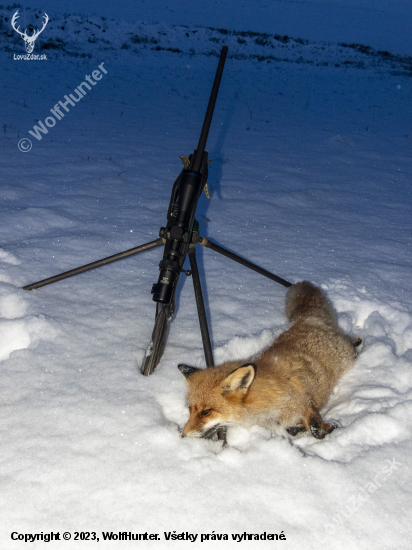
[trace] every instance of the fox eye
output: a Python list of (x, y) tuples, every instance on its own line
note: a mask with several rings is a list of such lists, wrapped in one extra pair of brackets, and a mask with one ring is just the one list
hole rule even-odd
[(202, 413), (199, 414), (203, 415), (206, 415), (210, 413), (211, 409), (206, 409), (200, 412)]

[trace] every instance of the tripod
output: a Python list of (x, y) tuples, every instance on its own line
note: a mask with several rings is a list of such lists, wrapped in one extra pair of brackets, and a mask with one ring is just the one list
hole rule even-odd
[[(200, 244), (286, 287), (292, 286), (289, 282), (279, 277), (199, 235), (199, 225), (195, 219), (196, 207), (202, 191), (210, 198), (207, 185), (208, 165), (211, 162), (205, 148), (228, 49), (225, 45), (222, 49), (197, 149), (189, 157), (181, 156), (184, 167), (173, 186), (167, 216), (167, 225), (159, 230), (159, 238), (153, 241), (23, 287), (24, 290), (36, 289), (142, 252), (157, 247), (164, 246), (163, 258), (159, 265), (160, 272), (158, 280), (152, 287), (153, 300), (157, 303), (155, 323), (150, 344), (147, 350), (141, 369), (142, 374), (150, 375), (158, 364), (165, 348), (167, 337), (168, 326), (173, 316), (175, 305), (175, 294), (178, 281), (181, 273), (192, 276), (194, 287), (205, 358), (207, 368), (214, 366), (214, 362), (200, 280), (196, 257), (196, 245)], [(191, 271), (183, 270), (183, 265), (188, 254)], [(219, 438), (224, 440), (224, 433), (220, 432)]]

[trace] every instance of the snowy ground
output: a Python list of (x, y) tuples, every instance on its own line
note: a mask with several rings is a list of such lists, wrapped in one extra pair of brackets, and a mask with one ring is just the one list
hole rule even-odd
[[(26, 543), (11, 541), (10, 533), (97, 532), (100, 547), (181, 547), (180, 541), (165, 540), (165, 532), (198, 534), (193, 548), (215, 548), (219, 541), (201, 541), (201, 534), (227, 534), (224, 548), (238, 547), (233, 534), (285, 533), (285, 548), (409, 549), (410, 466), (412, 415), (411, 180), (410, 59), (320, 42), (281, 41), (272, 35), (266, 44), (256, 43), (256, 37), (227, 34), (229, 52), (209, 139), (211, 202), (203, 196), (197, 212), (202, 234), (293, 282), (308, 279), (325, 287), (336, 308), (343, 328), (365, 340), (356, 366), (341, 382), (323, 413), (326, 419), (337, 419), (342, 426), (321, 442), (311, 437), (274, 436), (262, 429), (229, 431), (229, 447), (223, 450), (218, 443), (180, 439), (179, 430), (186, 422), (185, 381), (175, 366), (181, 362), (205, 366), (191, 281), (180, 281), (177, 310), (163, 359), (154, 375), (145, 379), (138, 370), (151, 334), (155, 307), (149, 291), (157, 278), (161, 251), (155, 250), (29, 293), (21, 286), (155, 239), (164, 222), (172, 184), (182, 165), (178, 156), (191, 153), (196, 144), (217, 63), (214, 55), (226, 41), (224, 33), (198, 28), (203, 38), (185, 37), (183, 29), (162, 25), (120, 24), (117, 33), (108, 23), (108, 44), (72, 38), (85, 31), (83, 21), (43, 37), (57, 46), (44, 49), (49, 61), (14, 61), (12, 55), (25, 53), (22, 40), (2, 34), (1, 167), (0, 329), (2, 448), (0, 458), (1, 548), (22, 548)], [(286, 326), (283, 309), (285, 289), (204, 249), (198, 251), (216, 361), (247, 357), (269, 344)], [(27, 133), (103, 62), (108, 73), (40, 141)], [(103, 541), (102, 532), (158, 533), (159, 542)], [(53, 542), (53, 548), (83, 548), (86, 541)], [(29, 137), (34, 145), (28, 153), (19, 152), (17, 142)], [(273, 541), (243, 541), (246, 547), (270, 548)]]

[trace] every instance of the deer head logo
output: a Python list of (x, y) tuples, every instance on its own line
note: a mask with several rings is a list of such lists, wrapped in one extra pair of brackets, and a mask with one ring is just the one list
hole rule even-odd
[(11, 24), (13, 28), (17, 33), (21, 35), (25, 43), (25, 47), (28, 54), (31, 54), (33, 51), (36, 39), (46, 26), (49, 20), (48, 16), (45, 12), (44, 17), (43, 27), (39, 30), (34, 30), (32, 36), (28, 36), (26, 29), (23, 34), (19, 29), (19, 27), (16, 28), (15, 24), (18, 17), (18, 10), (14, 13)]

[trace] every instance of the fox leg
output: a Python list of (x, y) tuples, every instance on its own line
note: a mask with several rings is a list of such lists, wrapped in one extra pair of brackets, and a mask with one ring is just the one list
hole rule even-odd
[(326, 435), (330, 433), (337, 427), (333, 424), (324, 422), (321, 417), (319, 413), (312, 404), (307, 410), (302, 419), (303, 425), (308, 432), (312, 433), (313, 436), (318, 439), (323, 439)]

